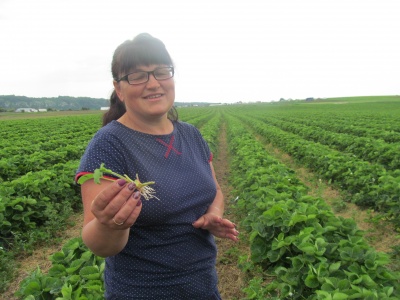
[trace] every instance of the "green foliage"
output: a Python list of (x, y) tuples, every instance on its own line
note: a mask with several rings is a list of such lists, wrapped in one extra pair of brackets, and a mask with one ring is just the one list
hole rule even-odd
[[(44, 232), (56, 232), (64, 226), (64, 221), (68, 218), (72, 211), (81, 207), (81, 203), (79, 189), (71, 184), (72, 179), (77, 166), (77, 161), (70, 163), (52, 166), (54, 168), (35, 172), (30, 172), (16, 180), (4, 182), (0, 187), (0, 237), (0, 245), (9, 248), (15, 248), (13, 238), (19, 240), (25, 248), (38, 240), (38, 229), (42, 228)], [(32, 232), (36, 232), (36, 236), (32, 240)], [(46, 235), (42, 238), (48, 238), (52, 235)]]
[[(223, 119), (229, 120), (229, 148), (236, 158), (232, 164), (232, 182), (239, 197), (236, 207), (244, 215), (241, 227), (249, 232), (252, 252), (250, 259), (244, 256), (239, 257), (239, 265), (247, 274), (256, 274), (246, 290), (249, 299), (399, 299), (398, 274), (387, 269), (388, 257), (369, 248), (353, 222), (335, 217), (321, 199), (306, 196), (307, 188), (301, 184), (292, 171), (273, 160), (248, 132), (252, 131), (290, 155), (303, 165), (350, 194), (350, 202), (384, 213), (383, 217), (400, 226), (400, 170), (399, 144), (400, 140), (399, 101), (363, 103), (348, 103), (344, 105), (321, 103), (274, 104), (183, 108), (179, 110), (180, 118), (200, 128), (215, 155), (218, 135)], [(89, 140), (101, 125), (100, 116), (88, 116), (4, 121), (0, 122), (0, 137), (3, 143), (0, 152), (0, 293), (11, 279), (15, 265), (14, 256), (21, 251), (30, 251), (38, 241), (48, 239), (64, 226), (65, 220), (72, 210), (80, 209), (79, 188), (73, 184), (73, 178), (79, 159)], [(77, 277), (70, 277), (69, 282), (62, 281), (71, 272), (82, 269), (80, 253), (70, 265), (54, 262), (51, 273), (44, 275), (38, 269), (32, 277), (36, 278), (29, 288), (33, 292), (25, 299), (35, 299), (34, 293), (44, 295), (57, 290), (59, 299), (92, 299), (82, 293), (86, 288), (76, 288)], [(93, 263), (78, 275), (95, 282), (101, 272)], [(233, 255), (228, 255), (225, 259), (233, 259)], [(80, 104), (78, 108), (91, 106)], [(51, 258), (57, 261), (58, 254)]]
[(0, 262), (8, 261), (0, 264), (0, 292), (4, 291), (14, 275), (15, 259), (17, 255), (30, 253), (38, 243), (52, 239), (58, 236), (59, 232), (64, 230), (68, 219), (73, 211), (78, 211), (82, 209), (79, 185), (74, 185), (74, 176), (81, 156), (87, 143), (100, 125), (96, 115), (84, 118), (71, 117), (25, 120), (16, 120), (0, 122), (0, 136), (2, 140), (2, 146), (0, 153)]
[[(382, 162), (383, 157), (394, 155), (391, 160), (385, 162), (387, 169), (382, 164), (366, 161), (357, 157), (357, 153), (341, 152), (319, 142), (315, 143), (301, 137), (295, 129), (291, 133), (274, 126), (276, 122), (271, 122), (271, 118), (264, 118), (241, 114), (238, 118), (267, 140), (283, 150), (304, 165), (318, 174), (325, 179), (351, 194), (351, 201), (362, 207), (371, 208), (384, 214), (387, 220), (391, 220), (396, 227), (400, 227), (400, 171), (390, 169), (397, 168), (398, 155), (393, 154), (398, 152), (399, 144), (390, 144), (383, 147), (376, 146), (374, 152), (378, 162)], [(355, 148), (351, 142), (359, 140), (359, 149), (369, 153), (367, 145), (362, 146), (361, 138), (353, 137), (347, 139), (347, 146)], [(314, 136), (319, 136), (321, 130), (317, 130), (313, 127), (308, 127), (305, 131)], [(340, 140), (336, 135), (332, 140)], [(386, 153), (382, 148), (389, 149)], [(319, 141), (326, 141), (322, 137)]]
[(17, 266), (14, 257), (14, 253), (12, 252), (7, 251), (2, 247), (0, 245), (0, 292), (4, 291), (7, 287), (13, 277), (14, 274)]
[(262, 278), (254, 279), (245, 290), (249, 299), (395, 299), (400, 297), (399, 274), (388, 269), (389, 257), (372, 249), (363, 238), (363, 232), (359, 230), (352, 219), (337, 218), (323, 200), (306, 195), (306, 189), (286, 167), (268, 156), (254, 137), (250, 136), (239, 122), (229, 117), (229, 145), (234, 157), (231, 169), (234, 170), (231, 180), (239, 197), (236, 207), (245, 216), (240, 226), (249, 232), (252, 261), (269, 273), (274, 273), (276, 279), (266, 285)]
[[(5, 193), (10, 199), (16, 196), (22, 196), (12, 201), (4, 201), (7, 213), (5, 214), (3, 233), (9, 235), (16, 244), (14, 232), (19, 232), (20, 240), (26, 242), (26, 238), (21, 229), (31, 233), (39, 227), (60, 229), (64, 214), (60, 209), (72, 208), (76, 203), (80, 203), (79, 190), (76, 185), (72, 187), (69, 183), (73, 177), (77, 164), (77, 160), (64, 165), (59, 164), (38, 172), (31, 172), (13, 181), (5, 182)], [(17, 295), (26, 299), (101, 299), (104, 291), (103, 284), (103, 278), (104, 260), (93, 255), (82, 243), (81, 239), (73, 239), (63, 247), (62, 251), (51, 255), (52, 267), (46, 275), (39, 268), (23, 281)], [(216, 145), (217, 136), (215, 132), (220, 123), (220, 119), (209, 115), (205, 117), (201, 115), (194, 118), (197, 125), (202, 124), (202, 131), (207, 140), (212, 144)], [(131, 182), (131, 179), (115, 173), (102, 165), (93, 173), (85, 178), (93, 178), (98, 182), (107, 173)], [(147, 182), (137, 186), (145, 188), (154, 182)], [(21, 215), (11, 221), (9, 217)], [(24, 198), (28, 191), (30, 196)], [(66, 201), (60, 201), (61, 196)], [(52, 217), (54, 222), (48, 218)], [(24, 220), (18, 223), (17, 220)], [(36, 237), (33, 241), (38, 241)]]
[(39, 268), (22, 281), (16, 295), (25, 299), (56, 299), (73, 300), (77, 299), (84, 300), (94, 300), (103, 299), (104, 290), (103, 281), (103, 276), (105, 264), (104, 259), (96, 256), (87, 249), (80, 238), (75, 238), (66, 243), (60, 252), (54, 253), (51, 257), (52, 266), (47, 274), (44, 274)]

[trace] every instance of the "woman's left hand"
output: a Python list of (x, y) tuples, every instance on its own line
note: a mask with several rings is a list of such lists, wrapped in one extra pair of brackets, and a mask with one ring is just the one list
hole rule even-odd
[(238, 241), (238, 237), (239, 233), (236, 229), (236, 225), (227, 219), (224, 219), (212, 213), (207, 213), (202, 216), (192, 224), (195, 228), (199, 228), (207, 230), (212, 234), (217, 237), (222, 238), (227, 238), (233, 241)]

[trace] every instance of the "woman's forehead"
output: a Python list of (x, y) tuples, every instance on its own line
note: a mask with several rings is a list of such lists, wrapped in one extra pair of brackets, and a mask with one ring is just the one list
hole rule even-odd
[(146, 65), (140, 64), (142, 65), (138, 65), (131, 69), (134, 71), (136, 70), (145, 71), (151, 71), (157, 68), (164, 67), (168, 67), (168, 65), (164, 64), (154, 64)]

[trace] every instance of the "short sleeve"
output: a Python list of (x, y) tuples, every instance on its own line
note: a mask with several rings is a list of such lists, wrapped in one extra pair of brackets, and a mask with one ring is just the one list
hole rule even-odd
[(75, 183), (82, 176), (89, 173), (93, 173), (95, 169), (99, 168), (102, 163), (104, 163), (105, 167), (112, 170), (117, 173), (121, 174), (125, 174), (124, 166), (126, 165), (124, 161), (124, 157), (121, 149), (119, 140), (114, 136), (107, 131), (100, 130), (93, 138), (90, 142), (83, 155), (81, 159), (80, 164), (75, 176)]

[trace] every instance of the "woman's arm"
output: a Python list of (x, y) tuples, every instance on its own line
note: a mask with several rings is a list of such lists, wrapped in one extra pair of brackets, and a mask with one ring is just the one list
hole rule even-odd
[(130, 228), (135, 222), (140, 213), (142, 207), (140, 199), (140, 195), (138, 191), (135, 192), (135, 185), (131, 183), (126, 183), (125, 180), (120, 179), (113, 182), (102, 180), (100, 185), (96, 184), (93, 180), (89, 180), (82, 184), (81, 190), (84, 212), (84, 221), (82, 233), (82, 237), (84, 242), (91, 251), (98, 256), (105, 257), (114, 255), (120, 252), (125, 246), (128, 240)]
[(213, 167), (212, 162), (210, 162), (210, 165), (212, 172), (213, 177), (216, 185), (217, 191), (216, 195), (213, 202), (212, 203), (209, 207), (207, 211), (207, 213), (211, 213), (216, 215), (217, 216), (222, 218), (224, 213), (224, 197), (221, 189), (216, 177), (215, 171)]

